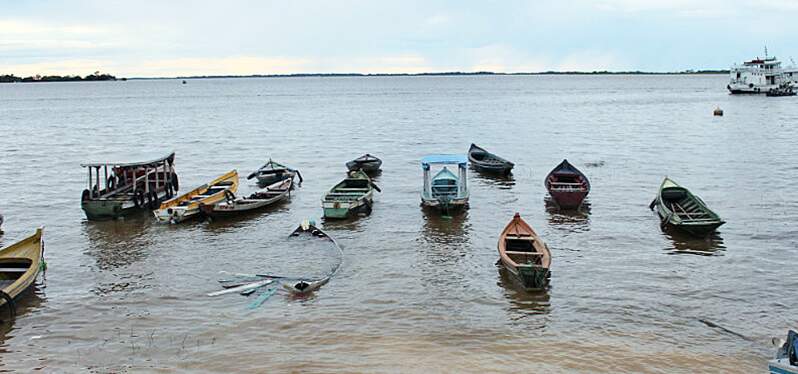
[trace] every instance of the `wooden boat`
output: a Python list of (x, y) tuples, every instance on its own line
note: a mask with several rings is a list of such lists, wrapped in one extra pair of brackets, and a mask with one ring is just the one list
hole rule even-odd
[[(468, 161), (466, 157), (461, 155), (431, 155), (423, 158), (421, 162), (424, 182), (421, 194), (422, 206), (439, 209), (445, 213), (450, 211), (464, 208), (468, 206), (469, 196), (469, 192), (467, 184), (467, 173), (466, 168)], [(458, 169), (458, 174), (456, 175), (448, 169), (447, 165), (457, 165)], [(434, 176), (431, 176), (432, 167), (444, 165)]]
[(369, 154), (365, 154), (357, 158), (346, 163), (346, 168), (350, 171), (362, 170), (367, 173), (373, 173), (379, 171), (382, 164), (382, 161), (378, 158)]
[(10, 309), (13, 316), (15, 313), (14, 304), (14, 300), (34, 283), (39, 273), (43, 268), (43, 264), (44, 244), (42, 238), (43, 232), (43, 228), (38, 228), (35, 233), (27, 238), (0, 250), (0, 288), (2, 292), (0, 300), (0, 306), (7, 305)]
[(663, 226), (668, 225), (693, 235), (698, 236), (704, 236), (712, 232), (725, 223), (718, 215), (708, 208), (701, 198), (693, 194), (686, 188), (679, 185), (672, 180), (666, 177), (660, 187), (657, 196), (650, 205), (651, 210), (655, 209), (661, 219)]
[(590, 191), (590, 184), (586, 176), (580, 171), (566, 160), (563, 160), (560, 164), (551, 171), (546, 178), (545, 185), (553, 201), (562, 209), (578, 209)]
[(349, 172), (346, 178), (332, 188), (322, 199), (322, 205), (325, 218), (338, 219), (344, 219), (360, 213), (368, 214), (371, 212), (373, 201), (373, 193), (375, 189), (379, 190), (363, 170)]
[(298, 176), (301, 185), (302, 177), (298, 170), (289, 167), (269, 159), (269, 161), (258, 169), (247, 176), (247, 179), (257, 178), (257, 184), (261, 187), (265, 187), (286, 179), (292, 179)]
[(189, 192), (162, 203), (154, 213), (156, 219), (160, 222), (178, 223), (200, 215), (200, 204), (211, 205), (226, 199), (227, 194), (236, 192), (239, 182), (237, 170), (233, 170), (217, 178), (208, 184), (199, 187)]
[(472, 143), (468, 152), (468, 158), (474, 168), (479, 171), (508, 175), (514, 167), (513, 163), (502, 158)]
[(88, 170), (88, 188), (82, 192), (81, 206), (89, 220), (100, 220), (117, 218), (132, 213), (148, 209), (156, 209), (161, 202), (174, 196), (179, 188), (178, 178), (174, 168), (174, 152), (164, 157), (150, 161), (129, 163), (119, 163), (109, 162), (80, 164)]
[(550, 277), (551, 253), (548, 247), (528, 224), (516, 213), (514, 217), (501, 233), (498, 244), (498, 249), (501, 262), (507, 270), (515, 276), (526, 289), (542, 289), (548, 286)]
[(336, 265), (332, 267), (329, 273), (325, 276), (320, 278), (294, 279), (290, 282), (286, 281), (289, 279), (282, 283), (284, 288), (293, 295), (305, 295), (317, 290), (322, 286), (328, 283), (331, 278), (336, 274), (339, 269), (343, 259), (343, 252), (341, 248), (335, 240), (312, 223), (306, 220), (298, 227), (292, 233), (289, 238), (289, 242), (297, 239), (310, 238), (323, 241), (329, 244), (330, 248), (338, 252), (339, 256), (339, 260)]
[(259, 190), (247, 197), (240, 197), (236, 198), (232, 192), (227, 195), (225, 200), (216, 203), (212, 205), (200, 204), (200, 210), (207, 216), (216, 219), (216, 218), (229, 217), (251, 212), (273, 205), (288, 198), (293, 185), (293, 178), (289, 178), (275, 183), (269, 186)]

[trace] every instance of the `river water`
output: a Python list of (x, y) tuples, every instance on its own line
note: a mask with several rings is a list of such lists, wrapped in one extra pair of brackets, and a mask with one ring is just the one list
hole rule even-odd
[[(796, 99), (727, 95), (724, 76), (483, 76), (475, 77), (405, 77), (248, 79), (158, 80), (0, 85), (0, 212), (6, 216), (0, 245), (7, 246), (44, 224), (49, 268), (35, 291), (20, 301), (17, 319), (1, 324), (0, 370), (131, 372), (175, 369), (196, 372), (762, 372), (773, 351), (769, 340), (795, 324), (798, 278), (790, 275), (798, 264), (798, 198), (792, 189), (798, 166)], [(80, 162), (149, 160), (174, 150), (183, 193), (235, 167), (244, 177), (270, 157), (300, 169), (305, 181), (286, 204), (242, 220), (158, 225), (148, 214), (112, 222), (87, 222), (79, 204), (87, 173)], [(210, 298), (204, 294), (219, 290), (220, 271), (248, 273), (330, 266), (335, 254), (314, 256), (292, 249), (284, 239), (305, 218), (313, 218), (344, 247), (343, 265), (331, 282), (310, 298), (297, 299), (280, 292), (253, 311), (246, 307), (253, 299), (236, 294)], [(447, 220), (420, 210), (421, 156), (433, 153), (465, 153), (472, 141), (517, 163), (511, 180), (491, 179), (470, 171), (471, 210)], [(553, 254), (551, 289), (543, 293), (520, 292), (495, 264), (497, 235), (518, 211), (548, 243)], [(728, 222), (713, 239), (693, 240), (662, 230), (648, 205), (665, 175), (693, 190)], [(384, 159), (383, 172), (375, 181), (382, 188), (370, 216), (344, 222), (322, 222), (320, 200), (323, 193), (344, 176), (344, 162), (368, 151)], [(546, 208), (543, 177), (564, 158), (583, 170), (592, 182), (588, 213), (559, 214)], [(745, 339), (708, 325), (702, 319), (741, 334)], [(241, 192), (254, 190), (252, 181), (242, 180)], [(725, 109), (725, 117), (712, 117), (716, 105)]]

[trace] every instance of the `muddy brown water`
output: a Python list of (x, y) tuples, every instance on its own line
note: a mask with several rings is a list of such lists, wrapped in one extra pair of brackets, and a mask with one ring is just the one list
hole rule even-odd
[[(768, 342), (794, 324), (798, 279), (790, 275), (796, 265), (798, 199), (792, 187), (798, 168), (796, 99), (726, 95), (725, 76), (488, 76), (258, 79), (173, 80), (0, 85), (0, 212), (6, 216), (0, 245), (7, 246), (44, 224), (48, 270), (34, 292), (19, 302), (17, 319), (3, 321), (0, 337), (0, 370), (124, 372), (128, 371), (257, 372), (763, 372), (773, 351)], [(289, 202), (243, 219), (159, 226), (148, 214), (110, 222), (87, 222), (78, 202), (87, 181), (80, 162), (151, 159), (174, 149), (183, 192), (236, 167), (244, 177), (271, 157), (301, 170), (305, 180)], [(251, 273), (324, 269), (335, 256), (303, 252), (290, 247), (284, 238), (305, 218), (314, 219), (344, 247), (343, 267), (331, 282), (310, 298), (294, 298), (279, 292), (256, 310), (246, 308), (253, 299), (237, 295), (208, 298), (205, 294), (219, 289), (220, 271)], [(471, 209), (448, 220), (419, 208), (420, 157), (433, 153), (464, 153), (472, 141), (517, 163), (511, 179), (494, 179), (470, 171)], [(518, 211), (552, 247), (552, 288), (542, 293), (523, 292), (497, 265), (496, 236)], [(662, 229), (648, 206), (665, 174), (691, 189), (728, 221), (713, 238), (698, 241)], [(371, 216), (343, 222), (321, 221), (320, 195), (344, 176), (344, 162), (367, 152), (385, 160)], [(583, 170), (592, 183), (587, 213), (565, 215), (546, 209), (543, 177), (564, 158)], [(749, 337), (744, 339), (704, 324), (701, 318)], [(725, 117), (712, 117), (716, 104), (724, 108)], [(241, 191), (254, 190), (252, 181), (243, 181)]]

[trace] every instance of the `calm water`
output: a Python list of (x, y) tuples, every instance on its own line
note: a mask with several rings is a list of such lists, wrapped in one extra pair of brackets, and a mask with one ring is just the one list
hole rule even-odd
[[(798, 278), (789, 275), (798, 265), (798, 201), (792, 183), (798, 170), (796, 100), (791, 98), (740, 97), (725, 94), (725, 76), (542, 77), (435, 77), (191, 80), (184, 86), (178, 80), (0, 85), (0, 210), (6, 217), (0, 242), (3, 247), (45, 225), (49, 269), (38, 289), (21, 303), (17, 319), (1, 325), (0, 369), (27, 371), (144, 371), (173, 368), (195, 371), (424, 372), (762, 372), (773, 351), (768, 342), (794, 324)], [(147, 215), (114, 222), (86, 222), (79, 202), (86, 178), (80, 162), (151, 159), (174, 149), (183, 192), (236, 167), (244, 176), (271, 157), (300, 169), (306, 181), (291, 202), (246, 220), (159, 226)], [(368, 151), (383, 158), (385, 172), (375, 180), (382, 188), (371, 216), (343, 223), (323, 223), (323, 227), (343, 245), (345, 256), (341, 272), (312, 298), (297, 300), (279, 292), (257, 310), (247, 310), (250, 299), (236, 294), (211, 299), (204, 294), (219, 289), (220, 271), (240, 272), (317, 271), (325, 259), (288, 247), (284, 239), (303, 218), (320, 218), (320, 195), (344, 176), (344, 162)], [(517, 162), (513, 180), (495, 180), (470, 172), (471, 210), (447, 221), (419, 209), (420, 157), (430, 153), (464, 153), (472, 141)], [(517, 210), (549, 244), (553, 252), (552, 287), (547, 293), (521, 293), (497, 266), (496, 237)], [(714, 239), (693, 241), (663, 232), (648, 206), (665, 174), (694, 190), (728, 222)], [(564, 157), (582, 169), (592, 181), (589, 214), (564, 216), (545, 209), (543, 178)], [(698, 321), (703, 318), (751, 338), (743, 339)], [(726, 117), (712, 117), (716, 104), (725, 109)], [(241, 191), (252, 191), (251, 181), (243, 181)]]

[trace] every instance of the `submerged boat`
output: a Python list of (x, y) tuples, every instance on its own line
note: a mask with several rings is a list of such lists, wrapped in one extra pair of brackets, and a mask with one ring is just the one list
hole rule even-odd
[(217, 178), (208, 184), (199, 187), (189, 192), (162, 203), (154, 213), (156, 219), (160, 222), (178, 223), (200, 215), (200, 204), (211, 205), (226, 199), (229, 194), (236, 192), (239, 182), (237, 170), (233, 170)]
[(293, 183), (293, 179), (289, 178), (275, 183), (257, 191), (249, 196), (236, 198), (232, 192), (226, 195), (226, 199), (212, 205), (200, 204), (200, 210), (207, 216), (213, 218), (218, 218), (235, 216), (259, 210), (270, 206), (289, 198)]
[(655, 209), (661, 220), (663, 226), (668, 225), (696, 236), (703, 236), (715, 231), (719, 227), (725, 223), (716, 213), (709, 209), (701, 198), (693, 194), (686, 188), (679, 185), (672, 180), (666, 177), (660, 187), (657, 196), (650, 205), (651, 210)]
[(590, 191), (590, 184), (586, 176), (574, 166), (570, 164), (567, 160), (563, 160), (560, 164), (551, 171), (546, 178), (545, 185), (553, 201), (562, 209), (578, 209)]
[[(468, 206), (469, 196), (469, 192), (467, 182), (467, 173), (466, 168), (468, 161), (466, 157), (461, 155), (431, 155), (423, 158), (421, 162), (423, 173), (423, 189), (421, 193), (421, 202), (422, 206), (440, 209), (443, 212), (464, 208)], [(457, 175), (448, 169), (447, 165), (457, 165), (458, 171)], [(431, 175), (432, 166), (444, 166), (433, 176)]]
[(383, 161), (373, 155), (365, 154), (357, 158), (346, 163), (346, 168), (350, 171), (362, 170), (367, 173), (374, 173), (380, 170)]
[(343, 252), (341, 248), (335, 240), (316, 226), (311, 222), (306, 220), (292, 232), (289, 238), (289, 244), (294, 246), (298, 239), (311, 239), (325, 243), (327, 243), (330, 248), (338, 253), (338, 261), (330, 270), (327, 275), (319, 278), (300, 278), (282, 282), (283, 287), (292, 294), (297, 295), (304, 295), (319, 289), (322, 286), (328, 283), (331, 278), (336, 274), (339, 269), (343, 259)]
[(373, 193), (376, 187), (366, 173), (360, 169), (356, 171), (348, 172), (347, 178), (335, 185), (329, 192), (325, 194), (322, 200), (322, 205), (325, 218), (340, 219), (344, 219), (360, 213), (367, 214), (371, 212), (373, 201)]
[(292, 179), (295, 177), (299, 177), (300, 185), (302, 181), (302, 177), (298, 170), (289, 167), (269, 159), (269, 161), (258, 169), (247, 176), (247, 179), (257, 178), (257, 182), (260, 187), (265, 187), (286, 179)]
[(474, 168), (480, 171), (508, 175), (514, 167), (513, 163), (502, 158), (472, 143), (468, 152), (468, 158)]
[(542, 241), (531, 227), (516, 213), (513, 218), (500, 235), (498, 246), (500, 260), (504, 267), (515, 276), (526, 289), (542, 289), (548, 286), (550, 277), (551, 254), (547, 245)]
[(88, 170), (88, 188), (82, 192), (81, 201), (81, 206), (89, 220), (100, 220), (117, 218), (138, 211), (156, 209), (161, 202), (170, 198), (177, 193), (179, 186), (178, 178), (174, 168), (174, 152), (164, 157), (150, 161), (129, 163), (119, 163), (109, 162), (80, 164)]
[(774, 344), (777, 344), (778, 348), (777, 352), (774, 358), (768, 362), (769, 373), (774, 374), (798, 374), (798, 332), (791, 330), (788, 333), (786, 341), (782, 341), (779, 345), (777, 342), (778, 339), (774, 339)]
[(35, 233), (27, 238), (0, 250), (0, 288), (2, 292), (0, 300), (0, 306), (7, 305), (11, 311), (12, 316), (15, 314), (15, 299), (32, 285), (40, 272), (44, 267), (43, 255), (44, 253), (44, 245), (42, 237), (43, 233), (43, 228), (38, 228)]

